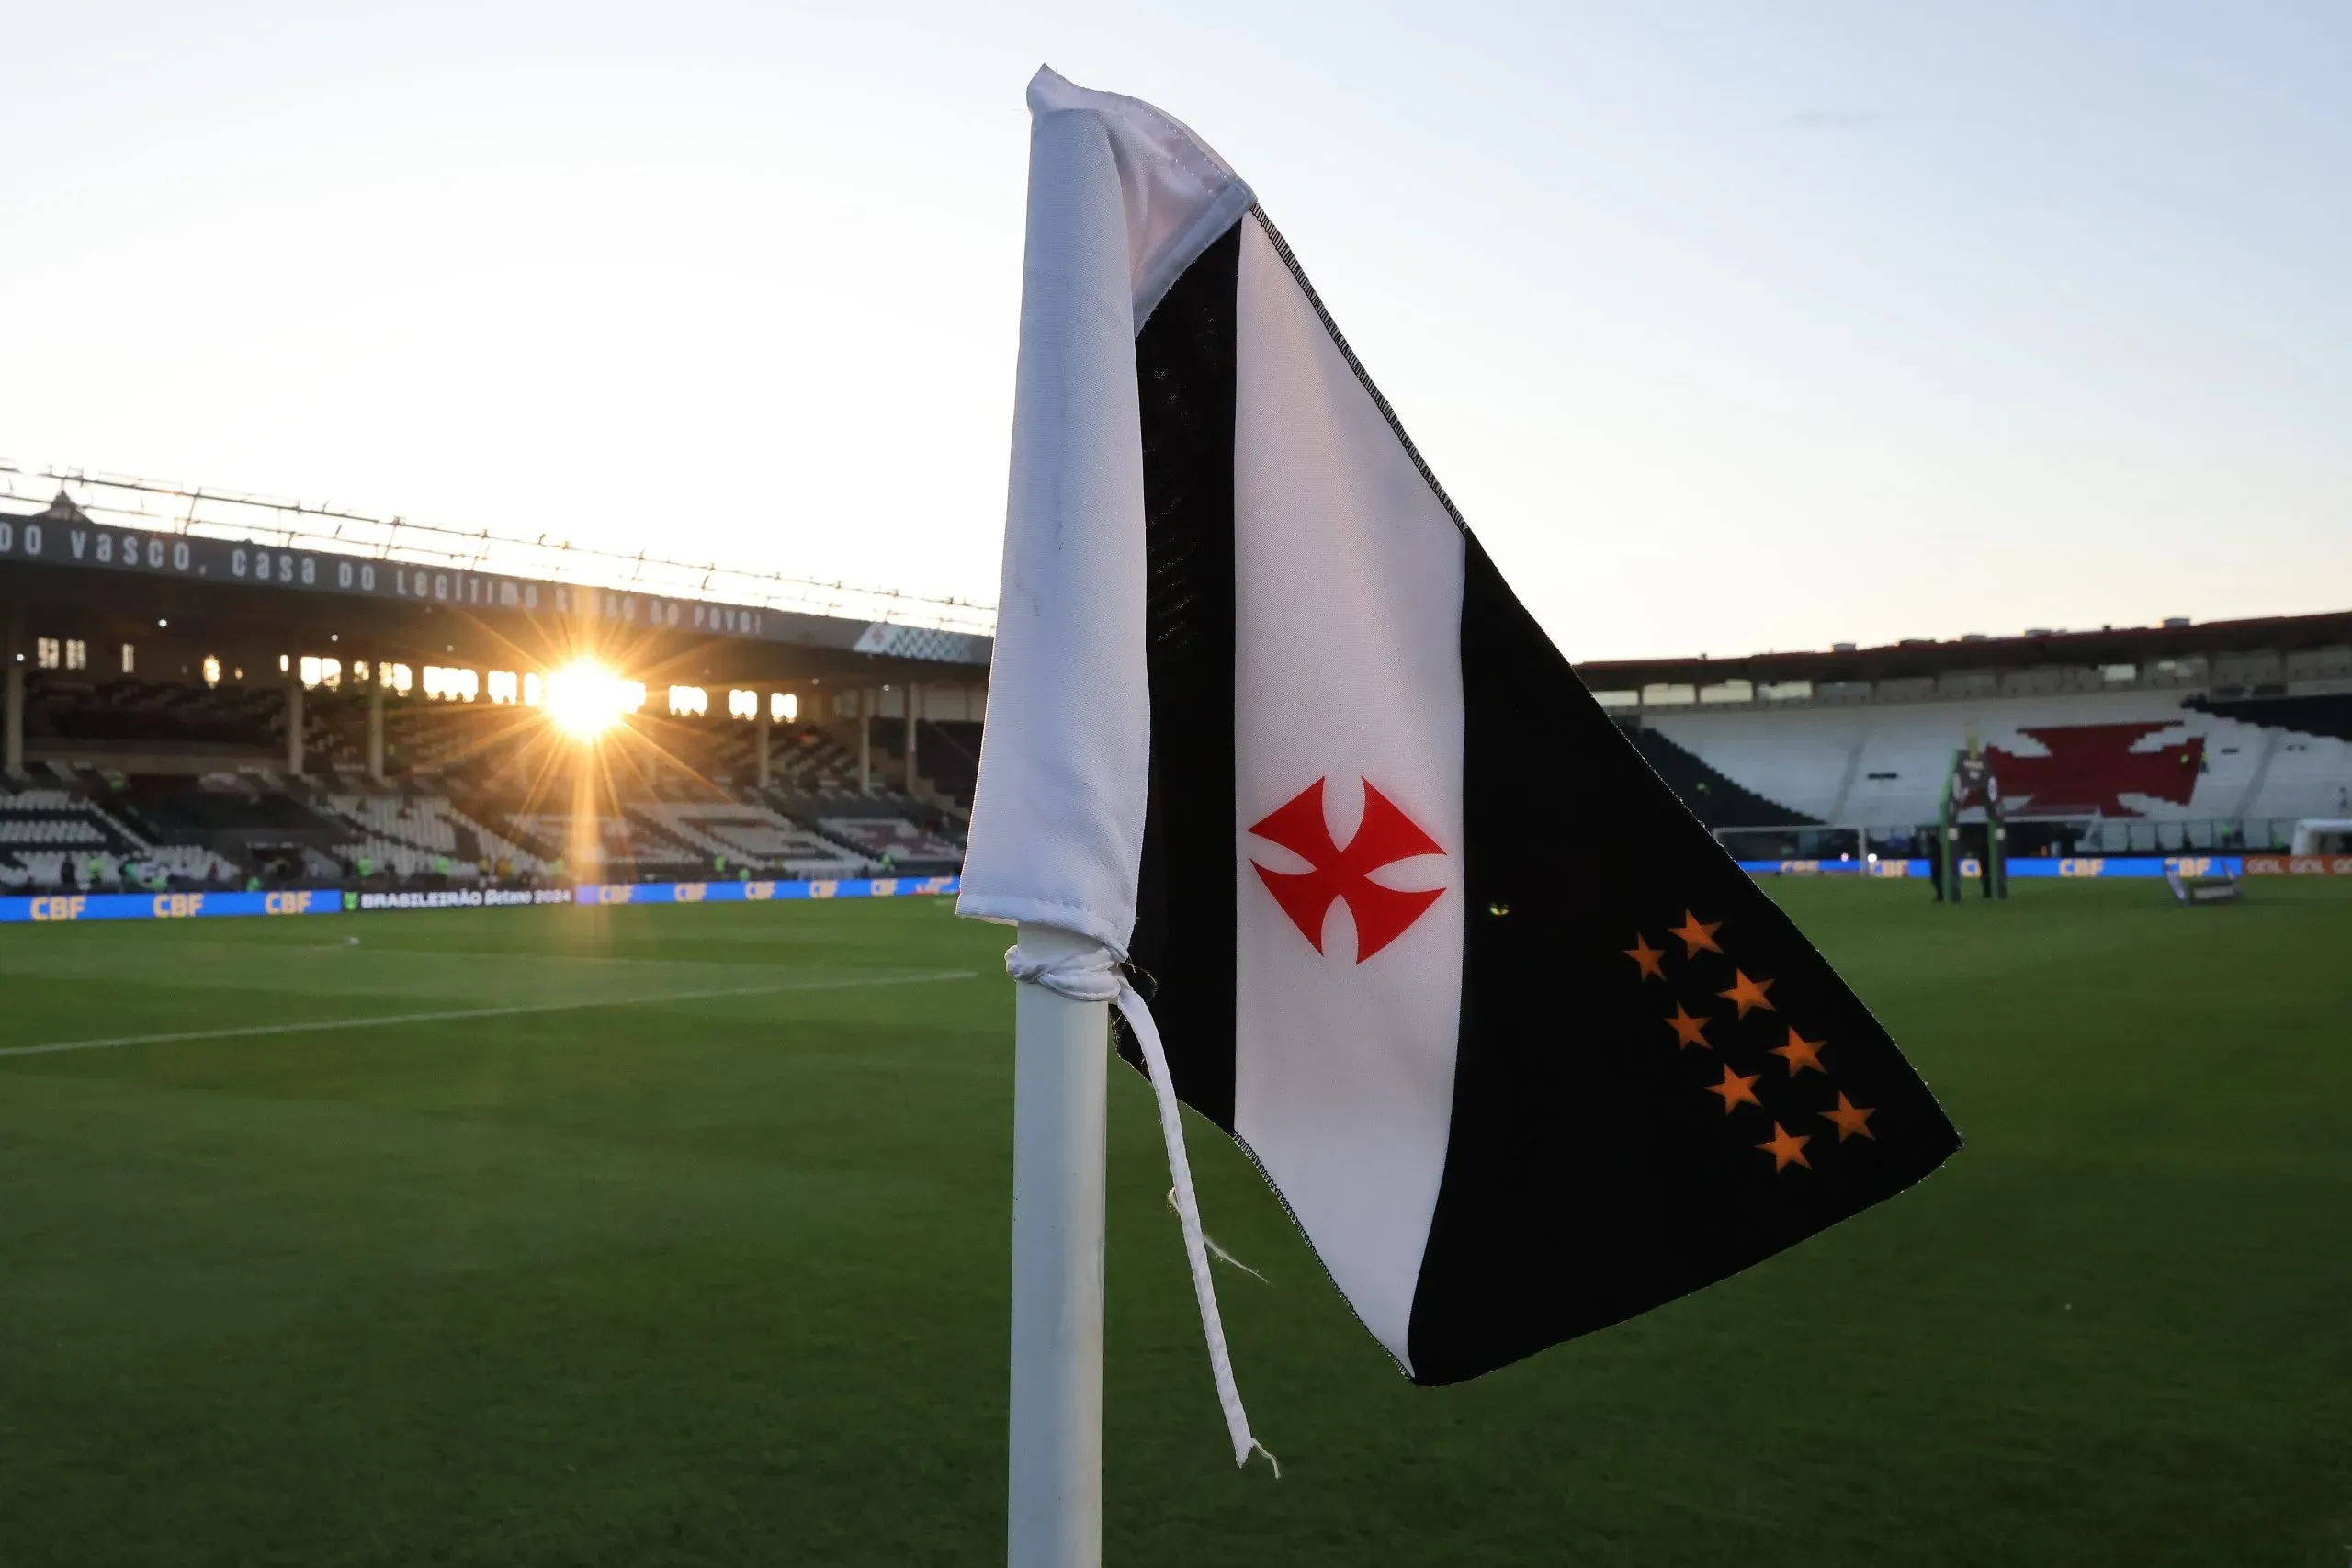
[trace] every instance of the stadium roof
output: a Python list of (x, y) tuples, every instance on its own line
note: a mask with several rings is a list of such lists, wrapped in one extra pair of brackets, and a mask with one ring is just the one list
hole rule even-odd
[(1888, 645), (1710, 658), (1706, 656), (1594, 661), (1576, 667), (1589, 688), (1616, 690), (1658, 683), (1692, 684), (1743, 679), (1757, 682), (1871, 681), (1937, 675), (1963, 671), (1999, 671), (2053, 666), (2087, 667), (2265, 650), (2285, 653), (2352, 643), (2352, 610), (2317, 615), (2192, 623), (2182, 618), (2150, 626), (2109, 627), (2083, 631), (2034, 631), (2019, 637), (1906, 640)]
[(7, 479), (24, 489), (24, 472), (0, 467), (0, 572), (11, 578), (10, 615), (72, 615), (123, 632), (181, 621), (180, 630), (249, 652), (312, 636), (332, 643), (357, 639), (389, 659), (413, 652), (514, 662), (596, 650), (702, 674), (761, 681), (861, 671), (880, 679), (967, 679), (987, 667), (991, 649), (987, 608), (541, 543), (473, 536), (288, 503), (234, 502), (125, 481), (64, 482), (37, 511), (10, 508)]
[(724, 604), (830, 619), (933, 629), (985, 638), (994, 631), (994, 606), (967, 601), (930, 597), (710, 562), (698, 563), (580, 545), (543, 534), (533, 538), (384, 517), (330, 502), (307, 502), (67, 468), (26, 466), (0, 459), (0, 515), (19, 517), (63, 503), (88, 523), (185, 537), (679, 600)]

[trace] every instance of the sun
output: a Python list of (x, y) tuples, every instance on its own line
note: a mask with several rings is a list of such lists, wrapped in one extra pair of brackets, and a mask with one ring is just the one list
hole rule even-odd
[(592, 739), (607, 730), (633, 707), (631, 686), (608, 669), (592, 660), (580, 660), (550, 673), (548, 678), (544, 710), (556, 728), (576, 739)]

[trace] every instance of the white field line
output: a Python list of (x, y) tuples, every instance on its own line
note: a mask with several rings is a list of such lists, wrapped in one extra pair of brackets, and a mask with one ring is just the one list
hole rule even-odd
[(976, 978), (974, 971), (944, 971), (909, 975), (849, 978), (684, 991), (648, 996), (554, 1002), (169, 1032), (0, 1047), (0, 1058), (165, 1043), (515, 1016), (611, 1007), (657, 1005), (683, 1001), (880, 986), (912, 985)]
[[(371, 950), (342, 938), (326, 942), (268, 942), (226, 940), (181, 942), (175, 948), (221, 949), (247, 953), (265, 952), (278, 953), (307, 952), (348, 953), (368, 960), (385, 955), (430, 959), (445, 956), (445, 950), (383, 945)], [(562, 965), (639, 966), (674, 969), (720, 969), (735, 967), (721, 961), (638, 957), (574, 953), (527, 953), (513, 955)]]

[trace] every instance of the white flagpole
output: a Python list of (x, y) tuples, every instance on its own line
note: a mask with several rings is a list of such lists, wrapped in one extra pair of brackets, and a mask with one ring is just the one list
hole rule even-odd
[[(1012, 1568), (1098, 1568), (1101, 1559), (1102, 1421), (1106, 1088), (1109, 1032), (1107, 1002), (1074, 1000), (1035, 984), (1017, 983), (1007, 1563)], [(1024, 923), (1019, 927), (1019, 948), (1037, 959), (1050, 960), (1092, 953), (1098, 944), (1065, 931)]]

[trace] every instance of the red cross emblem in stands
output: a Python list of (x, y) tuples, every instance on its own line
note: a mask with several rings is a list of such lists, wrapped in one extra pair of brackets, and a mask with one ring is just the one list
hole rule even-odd
[(1443, 889), (1400, 890), (1372, 881), (1369, 874), (1401, 861), (1444, 852), (1442, 847), (1367, 780), (1363, 782), (1363, 810), (1357, 830), (1343, 849), (1334, 841), (1324, 810), (1325, 779), (1320, 779), (1249, 829), (1250, 833), (1298, 854), (1311, 868), (1305, 872), (1279, 872), (1253, 860), (1252, 864), (1271, 894), (1319, 954), (1323, 950), (1322, 929), (1332, 902), (1345, 902), (1357, 930), (1357, 964), (1363, 963), (1402, 935), (1442, 896)]

